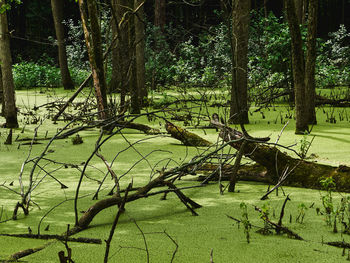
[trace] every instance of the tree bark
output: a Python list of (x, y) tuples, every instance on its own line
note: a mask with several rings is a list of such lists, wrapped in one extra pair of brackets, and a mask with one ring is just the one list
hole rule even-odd
[(306, 10), (305, 10), (306, 5), (305, 0), (293, 0), (294, 2), (295, 10), (297, 19), (299, 24), (304, 24), (305, 22), (305, 16)]
[[(0, 14), (0, 57), (2, 77), (3, 93), (3, 97), (4, 111), (3, 113), (5, 117), (6, 121), (5, 127), (10, 128), (18, 128), (17, 112), (15, 100), (15, 89), (12, 71), (12, 62), (10, 46), (10, 35), (8, 29), (7, 15), (6, 11)], [(0, 5), (1, 7), (5, 4), (5, 0), (0, 0)]]
[[(107, 112), (107, 93), (106, 95), (107, 87), (103, 63), (103, 56), (102, 49), (101, 34), (98, 17), (96, 4), (95, 0), (79, 0), (79, 5), (81, 17), (85, 40), (88, 52), (90, 65), (92, 72), (93, 82), (95, 90), (95, 95), (97, 102), (98, 110), (100, 119), (106, 119), (108, 115)], [(87, 7), (88, 14), (87, 16), (86, 9), (86, 3)]]
[(110, 84), (110, 91), (115, 92), (115, 91), (120, 92), (120, 99), (121, 109), (125, 106), (127, 87), (129, 82), (130, 74), (129, 69), (131, 61), (128, 38), (128, 23), (122, 23), (119, 29), (119, 24), (122, 19), (126, 19), (125, 15), (128, 10), (127, 8), (128, 4), (128, 0), (112, 0), (112, 5), (113, 19), (112, 28), (113, 36), (117, 36), (117, 40), (114, 47), (112, 51), (112, 78)]
[[(130, 99), (130, 113), (133, 114), (138, 114), (141, 112), (140, 97), (140, 91), (138, 86), (137, 77), (136, 53), (136, 45), (135, 30), (136, 16), (131, 16), (133, 17), (129, 17), (128, 30), (128, 37), (130, 54), (129, 55), (132, 59), (130, 67), (131, 72), (130, 77), (129, 85)], [(129, 4), (130, 9), (133, 9), (134, 5), (134, 4), (131, 0)]]
[[(142, 106), (144, 101), (147, 98), (148, 94), (145, 84), (145, 23), (145, 17), (143, 5), (136, 14), (135, 21), (135, 39), (136, 51), (135, 49), (136, 57), (136, 67), (137, 89), (139, 90), (140, 98), (140, 102)], [(135, 9), (145, 1), (142, 0), (135, 0), (134, 5)]]
[(166, 23), (166, 0), (155, 0), (154, 11), (154, 24), (157, 28), (158, 26), (163, 33)]
[(74, 88), (74, 84), (71, 78), (68, 66), (65, 41), (64, 25), (62, 24), (63, 20), (64, 14), (63, 10), (64, 0), (51, 0), (51, 4), (54, 23), (56, 34), (57, 41), (58, 45), (58, 56), (61, 76), (62, 84), (65, 90), (75, 89)]
[(295, 11), (295, 8), (293, 0), (284, 0), (290, 32), (291, 37), (292, 57), (292, 62), (293, 76), (295, 95), (295, 105), (296, 123), (296, 127), (295, 134), (303, 134), (308, 131), (308, 119), (307, 115), (306, 106), (305, 80), (305, 76), (304, 55), (302, 47), (302, 40), (299, 25)]
[(0, 68), (0, 97), (1, 109), (0, 116), (4, 116), (4, 107), (3, 92), (3, 88), (2, 77), (1, 66)]
[(316, 89), (315, 78), (316, 51), (317, 24), (318, 12), (318, 0), (309, 0), (308, 24), (307, 45), (306, 57), (305, 70), (305, 79), (306, 101), (307, 111), (308, 123), (313, 125), (317, 123), (315, 108), (316, 93), (315, 90)]
[(208, 141), (195, 134), (184, 129), (169, 122), (167, 123), (166, 123), (165, 127), (168, 133), (174, 138), (181, 141), (184, 145), (188, 146), (207, 147), (211, 146), (213, 144)]
[[(279, 177), (288, 169), (289, 174), (285, 182), (289, 185), (300, 187), (320, 189), (322, 188), (320, 180), (331, 177), (335, 180), (337, 191), (343, 191), (350, 192), (350, 167), (344, 166), (334, 167), (322, 164), (306, 161), (302, 159), (294, 158), (282, 152), (276, 147), (257, 143), (248, 140), (244, 147), (244, 155), (266, 168), (268, 177), (275, 183), (277, 182)], [(227, 142), (234, 141), (229, 144), (237, 150), (241, 149), (242, 144), (245, 140), (243, 134), (238, 131), (228, 127), (224, 127), (220, 133), (220, 137), (224, 139)], [(217, 127), (223, 128), (222, 125)], [(258, 171), (261, 175), (261, 170)], [(215, 125), (218, 124), (211, 122)]]
[(231, 94), (230, 113), (231, 123), (240, 123), (244, 124), (249, 123), (248, 114), (248, 108), (247, 77), (248, 51), (249, 30), (250, 16), (250, 1), (242, 0), (232, 0), (232, 34), (231, 38), (232, 60), (232, 83)]

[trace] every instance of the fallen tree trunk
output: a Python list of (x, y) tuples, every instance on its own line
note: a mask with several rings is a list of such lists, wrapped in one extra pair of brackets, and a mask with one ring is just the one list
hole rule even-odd
[(327, 105), (333, 106), (336, 107), (349, 107), (350, 105), (350, 100), (349, 98), (341, 99), (330, 99), (326, 97), (317, 95), (316, 98), (316, 106)]
[(212, 145), (212, 143), (202, 138), (196, 134), (195, 134), (184, 129), (169, 122), (165, 123), (165, 127), (168, 133), (174, 138), (181, 141), (185, 146), (206, 147), (208, 147)]
[(227, 142), (231, 142), (230, 145), (236, 149), (239, 150), (244, 140), (248, 140), (248, 142), (244, 148), (244, 155), (259, 164), (265, 167), (267, 171), (267, 175), (276, 183), (278, 179), (288, 168), (289, 175), (284, 184), (300, 187), (321, 189), (320, 181), (325, 178), (332, 177), (336, 184), (336, 190), (341, 191), (350, 192), (350, 167), (344, 166), (335, 167), (318, 163), (306, 161), (302, 159), (294, 158), (282, 152), (275, 146), (270, 146), (266, 144), (258, 143), (253, 140), (246, 139), (241, 132), (214, 121), (211, 123), (222, 129), (221, 130), (219, 136)]
[[(178, 174), (180, 170), (176, 169), (173, 169), (162, 173), (156, 178), (152, 180), (144, 186), (139, 188), (132, 194), (126, 196), (125, 201), (119, 194), (115, 194), (111, 197), (98, 201), (94, 204), (86, 211), (84, 213), (76, 223), (75, 227), (69, 231), (68, 236), (79, 232), (82, 230), (87, 228), (93, 219), (98, 213), (107, 208), (113, 206), (122, 204), (122, 202), (128, 203), (142, 198), (146, 198), (153, 195), (168, 192), (174, 192), (179, 198), (182, 203), (191, 211), (193, 215), (197, 215), (194, 209), (202, 207), (201, 206), (182, 193), (171, 181), (170, 183), (170, 178)], [(150, 194), (150, 191), (159, 186), (168, 186), (169, 189), (156, 192)]]

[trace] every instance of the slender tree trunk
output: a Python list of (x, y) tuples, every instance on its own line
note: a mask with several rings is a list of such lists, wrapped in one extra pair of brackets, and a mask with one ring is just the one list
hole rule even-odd
[(309, 0), (308, 26), (307, 45), (306, 59), (305, 68), (305, 81), (306, 97), (306, 101), (308, 121), (309, 124), (316, 124), (317, 122), (316, 118), (315, 105), (315, 99), (316, 95), (315, 88), (316, 84), (315, 83), (315, 74), (316, 52), (316, 46), (317, 28), (318, 6), (318, 0)]
[(306, 108), (306, 104), (305, 81), (304, 83), (305, 77), (304, 54), (303, 54), (301, 34), (296, 14), (293, 0), (285, 0), (285, 7), (291, 36), (292, 56), (292, 62), (293, 76), (295, 95), (295, 103), (296, 125), (296, 134), (303, 134), (308, 131), (308, 120)]
[(230, 116), (232, 123), (249, 123), (248, 114), (248, 106), (247, 83), (248, 46), (250, 15), (250, 1), (242, 0), (232, 0), (232, 37), (231, 41), (232, 55), (232, 84), (231, 93)]
[(296, 16), (299, 24), (304, 24), (305, 22), (305, 4), (306, 0), (293, 0), (294, 2)]
[(64, 89), (68, 90), (70, 89), (74, 89), (74, 84), (71, 78), (68, 66), (65, 41), (64, 25), (62, 24), (64, 15), (63, 10), (64, 0), (51, 0), (51, 4), (54, 23), (56, 34), (57, 41), (58, 45), (58, 54), (62, 84), (64, 88)]
[(3, 94), (3, 88), (2, 77), (1, 66), (0, 69), (0, 102), (2, 106), (1, 105), (1, 109), (0, 116), (5, 116), (4, 113), (4, 105), (5, 107), (4, 103)]
[[(6, 124), (5, 124), (7, 128), (17, 128), (18, 126), (16, 105), (15, 102), (15, 90), (13, 77), (12, 70), (12, 62), (10, 46), (10, 36), (8, 30), (7, 16), (6, 11), (0, 14), (0, 57), (2, 77), (3, 93), (4, 115), (6, 120)], [(2, 7), (5, 2), (4, 0), (0, 0), (0, 6)]]
[(163, 33), (166, 23), (166, 0), (155, 0), (154, 11), (154, 24), (157, 28), (158, 26)]
[(132, 60), (129, 54), (130, 52), (128, 36), (128, 23), (126, 22), (122, 23), (119, 29), (119, 24), (122, 19), (128, 19), (125, 15), (128, 10), (127, 7), (130, 0), (112, 0), (113, 16), (113, 24), (112, 28), (114, 37), (118, 34), (117, 40), (112, 52), (112, 78), (110, 84), (110, 90), (120, 92), (120, 104), (122, 109), (125, 106), (127, 89), (130, 77), (130, 64)]
[[(140, 91), (138, 88), (137, 78), (136, 55), (136, 49), (135, 28), (135, 22), (137, 18), (134, 16), (130, 17), (129, 18), (128, 29), (129, 49), (130, 53), (129, 54), (130, 58), (132, 59), (130, 67), (131, 70), (129, 86), (130, 96), (130, 113), (133, 114), (139, 114), (140, 112)], [(134, 3), (130, 1), (129, 4), (130, 9), (134, 8)]]
[[(81, 17), (85, 40), (89, 56), (89, 60), (91, 68), (97, 103), (99, 114), (99, 119), (106, 119), (108, 115), (107, 112), (107, 93), (106, 95), (107, 88), (104, 69), (103, 62), (103, 57), (100, 26), (99, 23), (96, 3), (95, 0), (79, 0), (79, 5)], [(86, 3), (87, 7), (88, 14), (87, 16), (86, 9)]]
[[(136, 66), (137, 88), (140, 93), (140, 100), (142, 106), (144, 101), (147, 97), (148, 93), (145, 84), (145, 24), (145, 20), (144, 9), (142, 6), (138, 11), (135, 20), (135, 28), (136, 60)], [(134, 5), (135, 9), (145, 1), (142, 0), (135, 0)]]

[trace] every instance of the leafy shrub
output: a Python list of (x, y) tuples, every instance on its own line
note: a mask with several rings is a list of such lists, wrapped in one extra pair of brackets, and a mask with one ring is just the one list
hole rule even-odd
[(150, 85), (154, 85), (159, 84), (164, 85), (168, 84), (168, 85), (172, 84), (174, 79), (175, 73), (173, 66), (172, 66), (175, 60), (175, 56), (171, 50), (165, 35), (170, 33), (172, 30), (172, 23), (165, 29), (166, 34), (161, 33), (159, 28), (155, 27), (149, 23), (146, 28), (146, 33), (145, 58), (146, 82)]
[(42, 86), (51, 87), (55, 87), (59, 86), (61, 82), (61, 78), (59, 69), (53, 66), (47, 65), (40, 65), (33, 62), (23, 62), (13, 65), (13, 71), (15, 87), (18, 89), (23, 88), (35, 87)]
[[(61, 80), (60, 69), (54, 66), (48, 65), (42, 65), (32, 62), (21, 62), (13, 65), (13, 70), (14, 82), (16, 89), (36, 87), (56, 87), (61, 86)], [(70, 71), (72, 79), (75, 85), (79, 85), (88, 75), (90, 73), (86, 70), (74, 68), (71, 68)]]
[(329, 33), (329, 39), (320, 43), (319, 55), (317, 58), (317, 64), (318, 72), (316, 80), (320, 87), (324, 87), (338, 85), (348, 85), (350, 82), (350, 39), (350, 34), (344, 25), (340, 25), (339, 29), (335, 32)]

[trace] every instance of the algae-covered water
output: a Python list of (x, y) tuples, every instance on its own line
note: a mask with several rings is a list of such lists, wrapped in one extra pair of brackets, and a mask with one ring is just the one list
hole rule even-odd
[[(273, 193), (267, 201), (260, 201), (260, 197), (266, 192), (267, 185), (251, 182), (239, 182), (235, 193), (224, 192), (221, 196), (217, 183), (184, 190), (184, 194), (203, 206), (197, 210), (198, 216), (193, 216), (174, 194), (169, 194), (166, 200), (161, 200), (161, 194), (127, 203), (125, 212), (121, 216), (112, 240), (109, 262), (148, 262), (182, 262), (248, 262), (345, 262), (349, 252), (342, 249), (323, 244), (330, 241), (341, 241), (350, 242), (350, 236), (341, 233), (345, 226), (337, 219), (337, 233), (333, 233), (334, 225), (328, 227), (321, 197), (328, 195), (324, 191), (287, 187), (283, 187), (284, 194), (289, 194), (290, 200), (285, 207), (284, 225), (305, 238), (305, 242), (274, 234), (266, 236), (256, 233), (256, 226), (262, 227), (264, 223), (259, 212), (255, 211), (254, 206), (262, 208), (268, 213), (271, 220), (277, 223), (285, 196), (280, 189), (278, 197)], [(67, 225), (74, 226), (74, 211), (73, 200), (81, 171), (61, 163), (77, 164), (80, 169), (94, 150), (99, 133), (99, 129), (91, 129), (78, 133), (83, 139), (83, 144), (73, 145), (70, 138), (53, 141), (45, 157), (57, 163), (42, 161), (34, 173), (35, 188), (31, 195), (32, 203), (28, 217), (19, 210), (18, 220), (10, 220), (21, 190), (18, 179), (23, 161), (37, 158), (49, 142), (44, 140), (33, 146), (29, 156), (30, 147), (16, 140), (12, 145), (3, 145), (9, 131), (0, 128), (0, 185), (0, 234), (28, 233), (28, 227), (35, 234), (60, 234), (66, 231)], [(165, 167), (174, 167), (191, 160), (195, 155), (203, 153), (206, 149), (183, 146), (180, 142), (165, 134), (147, 135), (135, 130), (127, 129), (117, 134), (102, 146), (101, 152), (110, 164), (115, 157), (112, 167), (118, 177), (122, 175), (121, 184), (124, 188), (132, 179), (135, 187), (146, 184), (154, 172)], [(332, 165), (350, 165), (350, 123), (346, 116), (350, 116), (350, 112), (347, 108), (339, 109), (322, 108), (317, 110), (318, 124), (312, 128), (312, 134), (305, 137), (294, 135), (294, 119), (290, 119), (279, 140), (280, 144), (292, 146), (296, 151), (300, 150), (301, 141), (310, 141), (315, 136), (308, 153), (315, 161)], [(17, 92), (17, 100), (20, 112), (20, 128), (13, 131), (13, 139), (32, 138), (34, 129), (38, 126), (38, 138), (51, 137), (67, 123), (60, 121), (55, 124), (45, 117), (48, 113), (44, 106), (37, 111), (43, 122), (33, 123), (33, 116), (26, 114), (35, 106), (39, 106), (62, 97), (62, 90), (48, 91), (41, 93), (35, 90)], [(101, 238), (102, 245), (68, 242), (74, 262), (103, 262), (106, 240), (118, 208), (113, 206), (98, 214), (87, 229), (73, 237)], [(62, 242), (0, 236), (0, 259), (4, 260), (18, 251), (47, 245), (45, 249), (21, 259), (28, 262), (58, 262), (58, 252), (67, 250)], [(276, 141), (287, 119), (280, 117), (288, 114), (288, 108), (283, 104), (263, 110), (264, 118), (260, 112), (252, 112), (247, 130), (254, 136), (270, 136), (272, 142)], [(91, 199), (108, 169), (96, 155), (89, 164), (82, 184), (78, 206), (79, 211), (84, 211), (97, 201)], [(227, 217), (228, 215), (242, 220), (241, 202), (246, 203), (249, 222), (254, 225), (249, 232), (250, 238), (248, 244), (243, 225)], [(215, 129), (189, 129), (213, 143), (219, 139)], [(99, 200), (106, 198), (114, 182), (108, 175), (98, 196)], [(160, 117), (149, 122), (143, 117), (135, 120), (164, 131), (164, 122)], [(194, 175), (188, 175), (175, 184), (179, 187), (198, 186)], [(335, 214), (342, 198), (346, 198), (349, 194), (332, 192), (332, 202)], [(28, 162), (24, 168), (23, 177), (24, 191), (28, 186), (28, 176), (34, 162)], [(326, 122), (327, 115), (333, 112), (334, 116), (344, 116), (343, 120), (333, 124)], [(209, 113), (218, 111), (223, 115), (225, 108), (208, 108)], [(304, 214), (303, 223), (295, 221), (300, 213)], [(348, 223), (349, 211), (347, 206), (344, 221)], [(195, 113), (206, 112), (196, 106)], [(207, 125), (208, 121), (203, 118), (200, 125)], [(173, 121), (183, 126), (183, 122)], [(61, 183), (69, 188), (62, 188)], [(166, 118), (168, 113), (162, 113)]]

